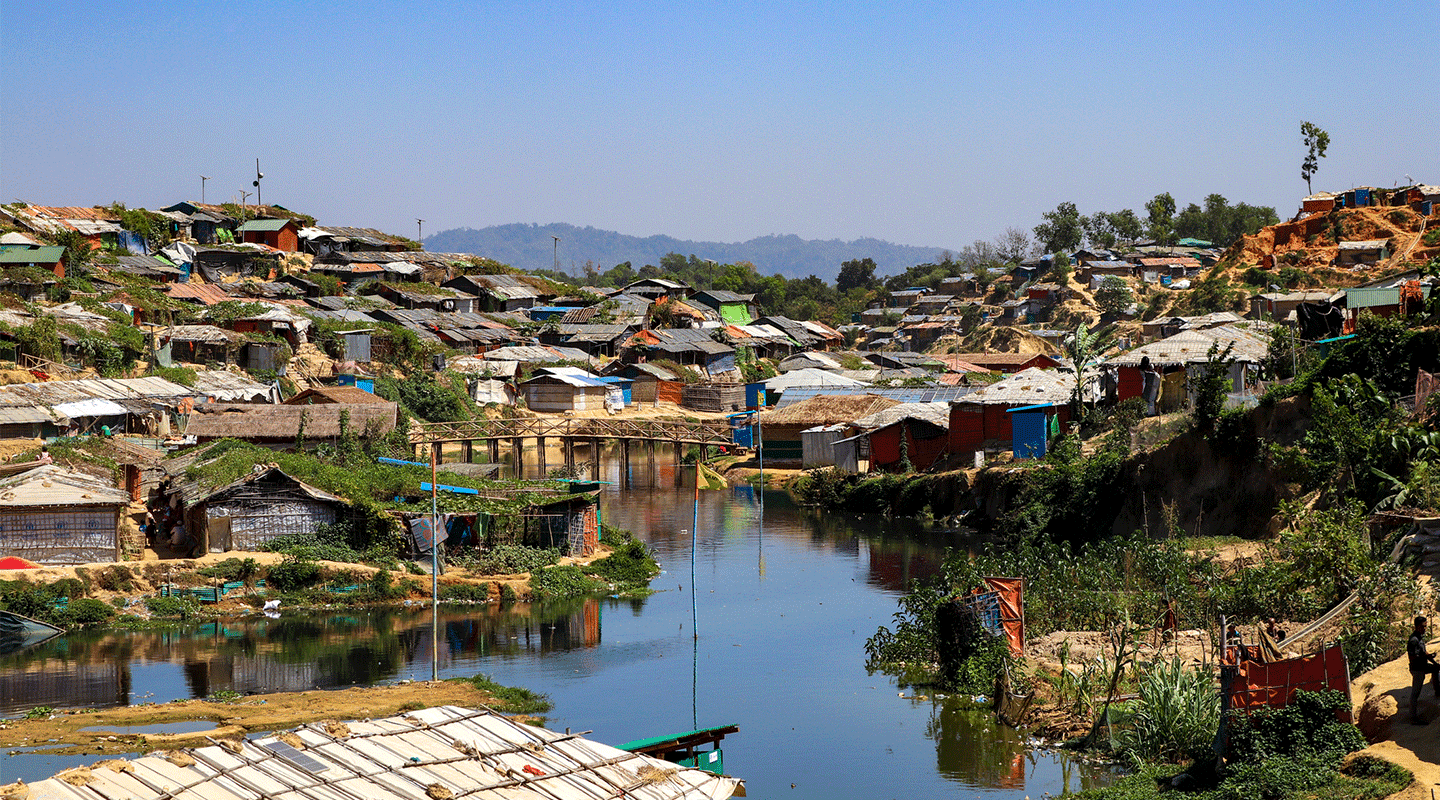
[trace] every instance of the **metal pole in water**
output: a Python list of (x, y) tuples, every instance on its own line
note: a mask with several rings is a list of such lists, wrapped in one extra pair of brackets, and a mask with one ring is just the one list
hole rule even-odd
[(430, 449), (430, 464), (432, 472), (432, 508), (431, 512), (432, 556), (432, 681), (438, 681), (438, 515), (437, 511), (438, 501), (436, 450), (440, 443), (432, 443)]
[(698, 512), (700, 481), (700, 459), (697, 453), (692, 530), (691, 566), (692, 606), (692, 631), (694, 638), (698, 640), (698, 608), (696, 582), (696, 552), (698, 536)]

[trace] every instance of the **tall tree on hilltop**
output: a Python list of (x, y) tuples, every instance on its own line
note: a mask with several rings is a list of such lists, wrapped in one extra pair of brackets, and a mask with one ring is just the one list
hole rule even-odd
[(1119, 244), (1132, 245), (1144, 235), (1144, 226), (1136, 213), (1131, 208), (1110, 214), (1110, 225), (1117, 237)]
[(1302, 165), (1302, 177), (1307, 185), (1307, 194), (1312, 193), (1311, 186), (1311, 178), (1318, 169), (1318, 159), (1325, 157), (1330, 139), (1329, 134), (1312, 123), (1305, 121), (1301, 125), (1302, 142), (1308, 150)]
[(1036, 238), (1047, 253), (1066, 252), (1073, 251), (1079, 247), (1083, 234), (1082, 218), (1074, 203), (1061, 202), (1055, 210), (1042, 215), (1045, 221), (1034, 228)]
[(1174, 198), (1168, 192), (1157, 195), (1145, 205), (1148, 214), (1147, 223), (1147, 232), (1150, 238), (1161, 244), (1173, 244), (1176, 239), (1173, 226), (1176, 204)]
[(846, 261), (841, 265), (836, 284), (838, 290), (843, 293), (853, 288), (873, 289), (877, 287), (879, 283), (875, 277), (876, 265), (872, 258), (868, 258)]
[[(1028, 260), (1033, 254), (1034, 246), (1029, 233), (1022, 229), (1011, 226), (999, 235), (990, 246), (991, 253), (1004, 262), (1018, 264)], [(977, 246), (983, 243), (977, 242)]]

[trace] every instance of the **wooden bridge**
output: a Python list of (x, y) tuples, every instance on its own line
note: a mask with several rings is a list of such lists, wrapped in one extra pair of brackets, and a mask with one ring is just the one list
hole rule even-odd
[(724, 420), (704, 421), (592, 418), (526, 417), (429, 423), (412, 422), (407, 433), (419, 459), (427, 445), (433, 449), (438, 464), (446, 443), (460, 443), (462, 462), (472, 462), (474, 443), (485, 442), (489, 449), (490, 463), (499, 463), (501, 444), (508, 441), (517, 475), (521, 474), (524, 439), (534, 439), (540, 473), (546, 474), (546, 440), (560, 440), (566, 469), (575, 470), (575, 446), (590, 446), (591, 476), (599, 474), (599, 455), (603, 441), (615, 441), (619, 444), (622, 467), (628, 472), (633, 444), (644, 443), (653, 464), (657, 445), (670, 444), (677, 465), (685, 445), (733, 447), (732, 427)]

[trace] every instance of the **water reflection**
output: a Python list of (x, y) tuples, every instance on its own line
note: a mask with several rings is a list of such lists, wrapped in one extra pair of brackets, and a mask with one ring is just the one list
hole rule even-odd
[[(13, 714), (40, 705), (62, 708), (125, 706), (137, 700), (132, 692), (133, 674), (167, 662), (179, 667), (185, 691), (174, 686), (166, 699), (206, 697), (220, 690), (249, 694), (375, 684), (396, 678), (407, 665), (430, 665), (432, 624), (427, 608), (379, 609), (329, 615), (300, 614), (273, 619), (261, 616), (180, 626), (162, 631), (114, 632), (82, 632), (63, 636), (5, 660), (0, 671), (0, 714)], [(600, 645), (602, 600), (591, 598), (511, 609), (487, 607), (442, 607), (440, 618), (441, 667), (483, 658), (527, 658)], [(611, 603), (639, 615), (644, 600)]]

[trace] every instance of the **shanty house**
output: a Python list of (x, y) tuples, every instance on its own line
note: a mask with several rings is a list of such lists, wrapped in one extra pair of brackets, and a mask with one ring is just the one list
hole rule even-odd
[(658, 278), (644, 278), (626, 285), (616, 294), (627, 294), (636, 295), (653, 301), (663, 298), (682, 300), (691, 295), (693, 291), (691, 287), (684, 283)]
[(247, 221), (240, 225), (238, 232), (243, 242), (266, 245), (285, 252), (296, 252), (299, 248), (299, 225), (292, 219), (258, 219)]
[(1031, 369), (1049, 369), (1059, 366), (1060, 362), (1052, 356), (1042, 353), (1029, 353), (986, 352), (982, 353), (959, 353), (942, 357), (955, 360), (987, 370), (1009, 374), (1017, 373)]
[(1378, 240), (1352, 241), (1339, 242), (1334, 265), (1343, 267), (1350, 266), (1372, 266), (1389, 257), (1389, 240), (1380, 239)]
[(1029, 368), (953, 401), (950, 408), (949, 435), (949, 451), (954, 454), (963, 454), (1006, 445), (1013, 440), (1012, 417), (1007, 411), (1043, 403), (1056, 403), (1059, 407), (1059, 423), (1063, 430), (1069, 423), (1069, 403), (1074, 387), (1074, 376), (1048, 370)]
[(31, 267), (43, 269), (53, 274), (55, 278), (64, 280), (65, 276), (65, 247), (58, 246), (0, 245), (0, 269), (8, 270), (17, 267)]
[(225, 486), (209, 487), (196, 480), (186, 481), (172, 487), (170, 494), (178, 494), (183, 510), (186, 528), (208, 552), (259, 551), (265, 543), (282, 536), (313, 534), (321, 525), (333, 523), (341, 516), (348, 503), (343, 499), (308, 485), (275, 467), (262, 468)]
[(477, 297), (477, 310), (487, 312), (524, 310), (536, 306), (541, 298), (553, 296), (548, 292), (542, 293), (530, 276), (504, 275), (461, 275), (441, 283), (442, 287), (453, 289)]
[(713, 309), (725, 324), (748, 325), (756, 315), (756, 309), (754, 303), (754, 294), (740, 294), (728, 291), (711, 289), (698, 292), (692, 296), (693, 305), (697, 303)]
[(361, 436), (384, 434), (393, 429), (397, 421), (398, 405), (387, 401), (382, 403), (294, 405), (260, 405), (208, 403), (195, 406), (193, 413), (182, 419), (182, 433), (195, 436), (200, 443), (226, 438), (235, 438), (270, 447), (294, 447), (303, 430), (304, 441), (309, 444), (339, 440), (341, 411), (348, 412), (347, 429)]
[[(160, 336), (162, 354), (168, 350), (168, 357), (171, 362), (178, 361), (192, 363), (227, 365), (233, 362), (238, 347), (244, 340), (244, 336), (213, 325), (179, 325), (168, 327), (157, 327), (152, 331)], [(162, 355), (160, 360), (164, 361), (166, 357)]]
[(531, 379), (522, 382), (517, 386), (525, 398), (527, 407), (532, 411), (551, 412), (602, 410), (607, 406), (607, 398), (613, 391), (620, 400), (614, 405), (623, 406), (623, 396), (619, 387), (604, 382), (589, 373), (577, 368), (556, 367), (542, 369)]
[(759, 419), (762, 429), (763, 452), (766, 461), (803, 461), (804, 431), (817, 427), (851, 423), (856, 420), (892, 406), (899, 405), (899, 401), (867, 394), (817, 396), (782, 408), (760, 412)]
[(647, 363), (627, 364), (617, 361), (611, 363), (603, 372), (608, 375), (631, 379), (631, 398), (635, 404), (666, 402), (681, 404), (685, 383), (682, 377), (662, 367)]
[(868, 442), (869, 461), (870, 469), (893, 472), (903, 470), (906, 460), (914, 470), (924, 471), (933, 467), (943, 459), (949, 448), (948, 440), (950, 407), (948, 403), (938, 402), (902, 403), (855, 420), (851, 427), (858, 429)]
[(32, 467), (12, 464), (4, 467), (9, 474), (0, 479), (0, 552), (43, 564), (76, 564), (117, 561), (120, 556), (119, 524), (121, 512), (130, 502), (129, 495), (109, 482), (52, 464)]
[(1134, 397), (1144, 397), (1145, 383), (1143, 365), (1147, 362), (1159, 377), (1156, 411), (1166, 413), (1179, 409), (1191, 398), (1190, 373), (1196, 366), (1206, 364), (1213, 346), (1222, 351), (1233, 342), (1230, 378), (1235, 391), (1239, 391), (1245, 386), (1247, 374), (1265, 360), (1268, 354), (1268, 334), (1263, 330), (1253, 331), (1236, 326), (1203, 330), (1188, 330), (1108, 359), (1105, 363), (1109, 367), (1118, 368), (1117, 399), (1121, 401)]

